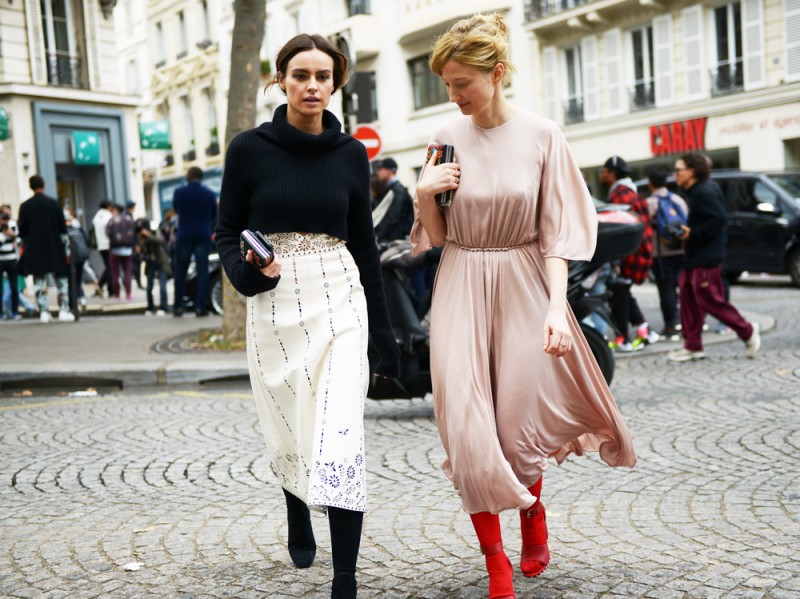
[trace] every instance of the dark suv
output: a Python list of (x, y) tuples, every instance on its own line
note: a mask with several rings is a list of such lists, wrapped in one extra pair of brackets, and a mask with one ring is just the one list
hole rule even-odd
[[(800, 172), (782, 172), (770, 173), (743, 171), (732, 169), (721, 169), (712, 172), (711, 177), (721, 188), (725, 196), (728, 224), (725, 270), (729, 280), (733, 282), (745, 271), (789, 274), (795, 286), (800, 286)], [(645, 197), (649, 194), (646, 180), (637, 182), (638, 189)], [(673, 191), (678, 191), (671, 175), (668, 186)]]

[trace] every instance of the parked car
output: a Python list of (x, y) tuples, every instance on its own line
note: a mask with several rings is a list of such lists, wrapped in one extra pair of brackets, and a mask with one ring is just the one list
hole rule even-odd
[[(729, 282), (735, 282), (744, 271), (789, 274), (794, 285), (800, 287), (800, 172), (787, 171), (770, 173), (746, 171), (735, 169), (712, 170), (711, 177), (721, 188), (725, 197), (728, 223), (725, 269)], [(649, 195), (646, 180), (636, 182), (639, 192), (645, 196)], [(668, 186), (670, 190), (682, 194), (675, 186), (674, 177), (670, 176)]]
[[(223, 313), (223, 307), (221, 273), (221, 264), (217, 252), (212, 252), (209, 256), (209, 262), (208, 267), (210, 278), (208, 307), (216, 313), (222, 315)], [(194, 304), (196, 284), (196, 267), (193, 259), (191, 260), (187, 273), (184, 297), (184, 305), (186, 310), (191, 311), (194, 309)]]

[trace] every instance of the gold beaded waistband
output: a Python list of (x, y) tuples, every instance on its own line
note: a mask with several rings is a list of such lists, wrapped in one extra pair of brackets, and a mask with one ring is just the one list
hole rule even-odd
[(289, 232), (285, 233), (273, 233), (267, 235), (268, 239), (272, 242), (276, 256), (279, 258), (287, 256), (295, 256), (319, 253), (339, 248), (345, 245), (344, 241), (336, 237), (322, 233), (311, 233), (303, 234), (295, 232)]
[(536, 244), (538, 243), (538, 239), (533, 240), (525, 243), (502, 247), (487, 247), (465, 246), (451, 240), (447, 240), (446, 244), (452, 245), (461, 250), (472, 252), (504, 252), (513, 250)]

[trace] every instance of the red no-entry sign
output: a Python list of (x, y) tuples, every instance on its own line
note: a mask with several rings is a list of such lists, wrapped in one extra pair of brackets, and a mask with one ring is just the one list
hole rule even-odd
[(362, 142), (366, 147), (369, 160), (373, 160), (379, 153), (381, 148), (381, 141), (379, 133), (373, 128), (366, 126), (359, 126), (354, 134), (354, 138)]

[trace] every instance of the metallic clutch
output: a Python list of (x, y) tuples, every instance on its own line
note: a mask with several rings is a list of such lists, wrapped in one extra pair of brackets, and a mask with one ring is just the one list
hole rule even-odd
[(259, 231), (244, 230), (240, 236), (240, 249), (244, 260), (248, 250), (252, 250), (255, 256), (254, 265), (260, 269), (264, 268), (270, 264), (274, 258), (274, 251), (273, 246), (269, 240)]
[[(454, 158), (454, 149), (452, 145), (444, 145), (432, 145), (428, 147), (425, 164), (429, 161), (433, 152), (437, 152), (436, 165), (453, 162)], [(453, 196), (455, 190), (451, 189), (436, 195), (435, 199), (438, 206), (443, 209), (448, 207), (451, 204)]]

